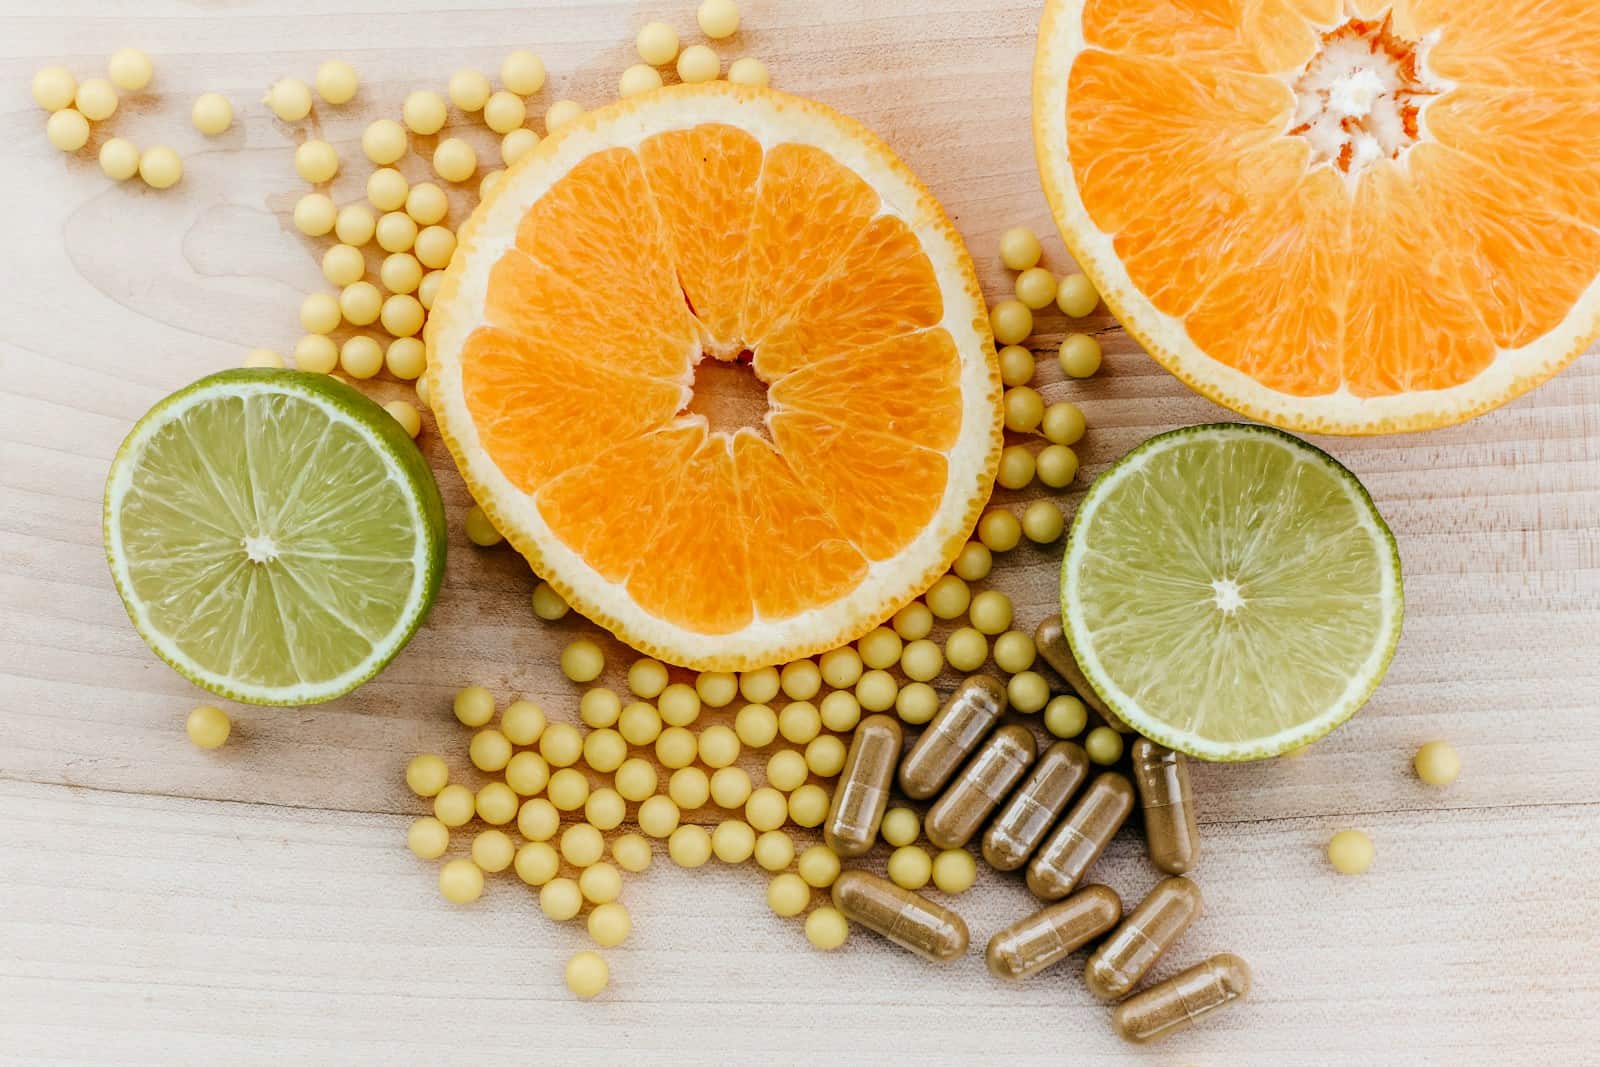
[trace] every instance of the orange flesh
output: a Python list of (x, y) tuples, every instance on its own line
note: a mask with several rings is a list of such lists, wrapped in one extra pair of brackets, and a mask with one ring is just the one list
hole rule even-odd
[[(1600, 185), (1593, 178), (1600, 137), (1600, 7), (1585, 0), (1521, 0), (1500, 4), (1437, 0), (1086, 0), (1081, 22), (1087, 47), (1073, 61), (1067, 95), (1068, 146), (1078, 191), (1093, 223), (1108, 235), (1133, 284), (1160, 310), (1181, 320), (1191, 340), (1209, 355), (1282, 393), (1310, 398), (1344, 390), (1363, 398), (1459, 386), (1484, 372), (1500, 350), (1525, 346), (1561, 324), (1600, 272)], [(1312, 89), (1302, 78), (1322, 49), (1357, 41), (1392, 59), (1401, 81), (1382, 90), (1395, 118), (1379, 151), (1320, 159), (1297, 114)], [(1337, 119), (1351, 131), (1370, 119)]]
[[(786, 142), (764, 150), (752, 136), (728, 125), (708, 124), (651, 136), (635, 151), (614, 148), (591, 156), (556, 181), (523, 216), (514, 245), (490, 270), (483, 325), (469, 337), (462, 354), (463, 390), (484, 451), (516, 487), (529, 495), (552, 533), (607, 581), (620, 584), (645, 612), (698, 632), (719, 635), (837, 601), (865, 581), (871, 564), (903, 552), (939, 510), (962, 420), (961, 360), (942, 322), (944, 305), (935, 271), (913, 233), (863, 180), (820, 149)], [(743, 353), (768, 391), (767, 433), (711, 431), (704, 417), (687, 412), (696, 363), (707, 357), (733, 361)]]

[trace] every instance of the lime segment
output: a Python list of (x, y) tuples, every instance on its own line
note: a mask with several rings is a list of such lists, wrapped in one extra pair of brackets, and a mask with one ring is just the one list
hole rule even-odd
[(442, 507), (433, 477), (404, 430), (381, 407), (328, 376), (250, 369), (211, 376), (163, 400), (142, 419), (120, 449), (109, 476), (105, 508), (106, 548), (114, 577), (134, 625), (153, 650), (191, 680), (216, 693), (257, 704), (304, 704), (332, 699), (369, 679), (408, 641), (434, 600), (442, 574), (445, 538)]
[(1063, 566), (1062, 605), (1067, 638), (1082, 670), (1099, 696), (1132, 727), (1161, 743), (1204, 759), (1235, 760), (1269, 757), (1313, 741), (1355, 713), (1381, 680), (1398, 641), (1403, 611), (1401, 572), (1393, 537), (1358, 479), (1333, 458), (1296, 438), (1262, 427), (1220, 423), (1161, 434), (1130, 453), (1097, 480), (1077, 512)]

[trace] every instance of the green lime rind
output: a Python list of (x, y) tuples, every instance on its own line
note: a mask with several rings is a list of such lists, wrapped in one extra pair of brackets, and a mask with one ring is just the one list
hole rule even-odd
[[(1062, 619), (1068, 643), (1096, 695), (1132, 729), (1170, 748), (1210, 761), (1240, 761), (1270, 758), (1314, 742), (1345, 722), (1368, 700), (1384, 676), (1399, 641), (1405, 611), (1401, 563), (1395, 539), (1360, 480), (1331, 455), (1287, 433), (1255, 424), (1215, 423), (1158, 434), (1128, 453), (1098, 478), (1080, 504), (1069, 535), (1061, 572)], [(1208, 552), (1231, 557), (1241, 579), (1247, 562), (1292, 563), (1308, 559), (1305, 537), (1319, 526), (1335, 531), (1324, 544), (1368, 545), (1360, 566), (1331, 578), (1329, 569), (1284, 566), (1259, 572), (1262, 579), (1304, 587), (1326, 579), (1325, 600), (1262, 595), (1260, 611), (1278, 616), (1248, 635), (1249, 615), (1209, 647), (1213, 653), (1232, 640), (1247, 648), (1254, 662), (1259, 646), (1284, 653), (1263, 665), (1225, 662), (1193, 644), (1166, 648), (1209, 627), (1218, 633), (1217, 610), (1228, 595), (1212, 576), (1211, 592), (1196, 598), (1194, 581), (1204, 575)], [(1177, 502), (1195, 506), (1175, 509), (1154, 484), (1153, 461), (1187, 452), (1198, 458), (1200, 470), (1214, 472), (1227, 463), (1226, 446), (1273, 443), (1292, 455), (1293, 463), (1267, 451), (1261, 455), (1290, 467), (1294, 480), (1259, 479), (1230, 494), (1225, 485)], [(1226, 516), (1236, 498), (1306, 500), (1314, 490), (1324, 493), (1323, 507), (1279, 513), (1286, 521), (1248, 525), (1249, 541), (1191, 537), (1197, 530), (1215, 536), (1218, 527), (1194, 518), (1202, 510)], [(1118, 630), (1162, 634), (1148, 649), (1159, 665), (1187, 673), (1170, 685), (1163, 674), (1102, 662), (1098, 644), (1114, 644)], [(1091, 547), (1117, 532), (1095, 528), (1103, 508), (1124, 485), (1146, 491), (1133, 508), (1114, 503), (1112, 513), (1148, 517), (1148, 529), (1126, 529), (1122, 556)], [(1097, 614), (1123, 617), (1112, 626), (1102, 617), (1099, 643), (1082, 596), (1085, 588), (1120, 570), (1128, 577), (1127, 603)], [(1203, 674), (1216, 676), (1221, 663), (1223, 680), (1241, 681), (1251, 665), (1263, 699), (1245, 708), (1213, 708)], [(1345, 617), (1336, 637), (1360, 642), (1358, 660), (1326, 669), (1305, 651), (1331, 648), (1329, 616)], [(1336, 696), (1311, 706), (1281, 705), (1278, 695), (1314, 688), (1308, 678), (1343, 687)], [(1127, 691), (1138, 678), (1141, 690), (1161, 698), (1138, 701)], [(1178, 721), (1178, 707), (1203, 725), (1212, 711), (1212, 728)], [(1209, 468), (1199, 450), (1208, 448), (1220, 458)], [(1084, 578), (1086, 562), (1093, 558), (1100, 576)], [(1350, 621), (1371, 620), (1370, 632), (1351, 628)], [(1248, 608), (1248, 581), (1235, 608)], [(1170, 570), (1158, 564), (1163, 551), (1173, 560)], [(1142, 601), (1140, 584), (1157, 595)], [(1178, 623), (1170, 633), (1161, 629), (1168, 618)]]
[[(413, 441), (387, 411), (359, 391), (327, 375), (275, 369), (235, 369), (208, 376), (164, 398), (137, 422), (119, 448), (107, 478), (102, 525), (108, 565), (131, 622), (153, 652), (196, 685), (234, 701), (293, 707), (332, 700), (370, 680), (408, 643), (428, 614), (442, 583), (446, 553), (445, 511), (433, 474)], [(240, 537), (242, 529), (270, 535), (265, 540)], [(266, 568), (248, 554), (267, 552)]]

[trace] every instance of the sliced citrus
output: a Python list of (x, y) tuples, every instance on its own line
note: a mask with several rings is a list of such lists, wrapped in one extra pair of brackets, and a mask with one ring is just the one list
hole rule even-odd
[(250, 703), (300, 705), (333, 699), (373, 677), (407, 642), (428, 613), (442, 579), (445, 548), (443, 507), (432, 474), (404, 429), (385, 410), (347, 385), (325, 375), (276, 370), (234, 370), (208, 377), (162, 400), (138, 422), (117, 453), (108, 478), (104, 515), (105, 546), (113, 577), (136, 629), (155, 652), (193, 682), (223, 696)]
[(1045, 191), (1068, 246), (1126, 328), (1156, 359), (1197, 391), (1254, 418), (1309, 432), (1365, 434), (1424, 429), (1459, 422), (1505, 403), (1555, 374), (1600, 335), (1600, 184), (1593, 181), (1600, 131), (1600, 5), (1581, 0), (1144, 0), (1048, 0), (1040, 29), (1033, 90), (1035, 148)]
[[(460, 247), (430, 317), (428, 391), (442, 434), (473, 494), (508, 539), (573, 606), (647, 653), (698, 669), (745, 669), (833, 648), (870, 630), (938, 578), (961, 548), (990, 492), (1001, 446), (1000, 375), (974, 268), (939, 204), (885, 145), (855, 123), (815, 103), (764, 90), (716, 82), (649, 93), (586, 115), (518, 163), (460, 232)], [(734, 426), (715, 423), (697, 406), (721, 367), (765, 392), (760, 417)]]
[(1360, 482), (1331, 456), (1289, 435), (1257, 425), (1221, 424), (1181, 429), (1150, 439), (1096, 479), (1074, 518), (1062, 570), (1062, 614), (1065, 632), (1077, 662), (1096, 694), (1127, 724), (1160, 743), (1207, 760), (1243, 760), (1269, 757), (1314, 741), (1347, 719), (1366, 701), (1385, 673), (1399, 637), (1404, 606), (1400, 564), (1392, 535)]

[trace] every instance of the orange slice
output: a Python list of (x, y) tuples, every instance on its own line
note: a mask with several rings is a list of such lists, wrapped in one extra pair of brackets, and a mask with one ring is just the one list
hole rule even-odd
[[(589, 114), (519, 162), (461, 230), (458, 251), (428, 320), (428, 392), (443, 436), (471, 491), (499, 530), (573, 606), (648, 654), (697, 669), (748, 669), (836, 647), (872, 629), (943, 574), (971, 531), (990, 492), (1001, 446), (1000, 374), (972, 262), (941, 207), (887, 147), (858, 125), (820, 105), (767, 90), (713, 83), (659, 90)], [(718, 381), (737, 374), (766, 396), (760, 418), (723, 426), (702, 411), (696, 385), (709, 365)]]
[(1425, 429), (1460, 422), (1507, 402), (1560, 371), (1600, 334), (1600, 193), (1592, 161), (1600, 156), (1600, 5), (1578, 0), (1048, 0), (1040, 30), (1033, 85), (1034, 138), (1044, 189), (1068, 246), (1123, 325), (1158, 361), (1200, 393), (1253, 418), (1304, 432), (1368, 434)]

